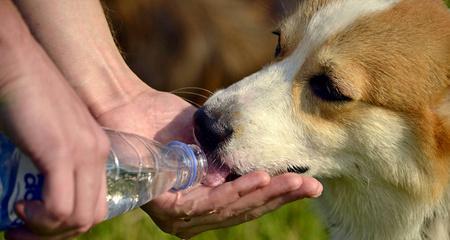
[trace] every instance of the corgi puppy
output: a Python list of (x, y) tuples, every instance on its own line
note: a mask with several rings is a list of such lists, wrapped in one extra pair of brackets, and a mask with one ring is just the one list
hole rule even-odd
[(449, 188), (450, 146), (450, 12), (441, 0), (304, 0), (298, 2), (298, 10), (285, 20), (275, 33), (279, 36), (275, 60), (266, 67), (223, 90), (216, 92), (194, 116), (196, 138), (208, 154), (218, 162), (216, 172), (207, 182), (211, 185), (220, 184), (230, 172), (243, 174), (256, 170), (264, 170), (274, 175), (286, 172), (295, 172), (318, 178), (324, 185), (323, 195), (316, 201), (328, 225), (332, 239), (376, 239), (389, 240), (450, 239), (450, 193)]

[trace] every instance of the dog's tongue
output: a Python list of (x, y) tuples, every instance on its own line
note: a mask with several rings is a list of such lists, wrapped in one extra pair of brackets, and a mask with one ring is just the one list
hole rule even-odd
[(215, 164), (211, 164), (208, 168), (207, 175), (205, 179), (203, 180), (202, 184), (203, 184), (207, 186), (214, 187), (219, 185), (225, 182), (226, 178), (231, 172), (231, 171), (228, 167), (224, 165), (220, 167), (216, 166)]

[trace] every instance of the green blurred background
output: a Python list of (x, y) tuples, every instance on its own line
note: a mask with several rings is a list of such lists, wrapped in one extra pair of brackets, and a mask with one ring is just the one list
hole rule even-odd
[[(304, 239), (327, 239), (327, 235), (323, 226), (315, 215), (310, 206), (310, 200), (306, 201), (299, 201), (283, 207), (272, 213), (268, 214), (257, 220), (229, 228), (206, 232), (191, 239), (198, 240), (249, 239), (273, 240), (274, 239), (293, 240)], [(78, 238), (80, 240), (97, 239), (101, 240), (126, 239), (134, 240), (147, 239), (179, 239), (159, 230), (151, 221), (147, 215), (140, 210), (136, 211), (106, 222), (94, 228), (84, 235)]]
[[(271, 59), (272, 50), (261, 53), (261, 49), (272, 49), (275, 39), (265, 37), (284, 10), (280, 8), (280, 0), (246, 0), (188, 1), (140, 0), (133, 1), (105, 0), (104, 4), (106, 8), (118, 41), (130, 66), (143, 80), (161, 90), (170, 90), (187, 86), (199, 86), (212, 90), (225, 86), (256, 70)], [(195, 240), (250, 239), (271, 239), (296, 240), (301, 239), (314, 240), (327, 239), (327, 233), (323, 225), (315, 214), (310, 200), (302, 200), (287, 205), (254, 221), (230, 228), (210, 231), (193, 238)], [(142, 210), (136, 210), (98, 225), (85, 234), (76, 239), (81, 240), (117, 240), (128, 239), (132, 240), (151, 239), (178, 239), (161, 231)], [(191, 15), (200, 16), (199, 22), (213, 19), (216, 25), (207, 26), (214, 29), (216, 34), (221, 28), (234, 31), (234, 35), (244, 37), (235, 39), (230, 43), (219, 42), (220, 37), (206, 38), (204, 44), (209, 45), (213, 44), (214, 51), (207, 52), (201, 60), (186, 53), (190, 46), (182, 45), (190, 40), (190, 36), (181, 35), (177, 32), (169, 32), (165, 29), (159, 27), (157, 15), (164, 11), (164, 18), (173, 17), (172, 23), (163, 27), (172, 26), (181, 27), (187, 29), (196, 27), (186, 25), (186, 16)], [(182, 9), (186, 9), (187, 4), (206, 7), (202, 13), (183, 16)], [(178, 50), (175, 55), (166, 53), (174, 46), (166, 45), (160, 45), (156, 49), (150, 42), (165, 42), (169, 37)], [(218, 20), (220, 14), (208, 12), (214, 9), (224, 11), (223, 18)], [(193, 35), (204, 34), (211, 37), (211, 32), (203, 31)], [(168, 69), (160, 64), (170, 62), (172, 67)], [(212, 63), (221, 65), (220, 70), (208, 64)], [(172, 75), (173, 69), (184, 74)], [(190, 100), (201, 103), (202, 99), (194, 98)], [(234, 50), (234, 55), (231, 59), (229, 52)], [(157, 71), (160, 78), (156, 77), (153, 71)], [(231, 19), (238, 20), (234, 26)], [(450, 0), (445, 1), (450, 8)], [(235, 9), (244, 9), (240, 13)], [(182, 59), (174, 62), (173, 58)], [(220, 52), (224, 48), (228, 52)], [(237, 17), (230, 17), (232, 13)], [(1, 232), (0, 239), (4, 239)], [(143, 66), (142, 62), (149, 64)], [(178, 1), (183, 4), (178, 6)], [(133, 10), (132, 5), (137, 5)], [(159, 59), (154, 64), (154, 59)], [(173, 38), (178, 39), (174, 43)], [(184, 66), (185, 62), (190, 65)], [(191, 9), (187, 11), (196, 11)], [(241, 43), (250, 43), (246, 45)]]

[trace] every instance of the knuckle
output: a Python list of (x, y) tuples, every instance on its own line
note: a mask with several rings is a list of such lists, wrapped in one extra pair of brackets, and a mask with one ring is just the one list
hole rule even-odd
[(259, 218), (260, 217), (264, 214), (263, 213), (259, 211), (252, 211), (245, 213), (244, 216), (245, 221), (247, 221)]
[(76, 231), (77, 235), (79, 235), (87, 232), (92, 226), (91, 225), (87, 225), (85, 226), (81, 226), (77, 228), (76, 227)]
[(222, 210), (221, 210), (218, 215), (219, 215), (219, 219), (220, 221), (224, 221), (233, 217), (236, 216), (236, 212), (235, 214), (233, 211), (226, 209)]
[(88, 214), (78, 214), (71, 220), (70, 225), (78, 230), (85, 230), (87, 231), (93, 224), (94, 220), (92, 216)]
[(269, 175), (265, 172), (257, 172), (255, 173), (257, 177), (261, 179), (261, 182), (265, 184), (265, 185), (269, 184), (271, 180), (270, 175)]
[(101, 158), (101, 159), (106, 160), (109, 155), (111, 146), (109, 140), (106, 136), (102, 136), (104, 137), (100, 137), (97, 142), (97, 149), (99, 154)]
[(51, 206), (51, 209), (48, 209), (48, 212), (49, 216), (53, 222), (60, 223), (64, 222), (68, 217), (70, 217), (72, 210), (68, 205), (60, 204), (57, 205), (55, 204)]
[(91, 161), (94, 160), (96, 165), (97, 164), (103, 166), (103, 165), (107, 158), (109, 154), (110, 150), (110, 144), (109, 140), (106, 136), (106, 135), (102, 133), (103, 134), (91, 134), (90, 136), (86, 137), (86, 139), (84, 147), (84, 151), (92, 156), (95, 156), (95, 158), (83, 158), (87, 161)]
[(240, 197), (240, 196), (239, 192), (242, 188), (238, 182), (237, 181), (233, 181), (231, 182), (225, 182), (227, 183), (223, 184), (223, 188), (226, 192), (235, 194), (237, 196), (235, 197)]
[(51, 152), (50, 154), (56, 158), (54, 159), (66, 160), (72, 158), (73, 156), (76, 152), (76, 145), (71, 141), (65, 140), (61, 140), (63, 141), (60, 141), (56, 144), (51, 144), (52, 148)]
[(295, 190), (300, 187), (302, 182), (301, 179), (300, 179), (296, 177), (285, 177), (284, 181), (283, 179), (283, 184), (287, 190)]
[(97, 165), (102, 167), (107, 158), (110, 150), (110, 144), (108, 138), (103, 134), (95, 134), (95, 132), (85, 130), (87, 131), (82, 131), (78, 134), (78, 138), (74, 142), (76, 143), (71, 154), (72, 157), (77, 156), (77, 164), (85, 164), (87, 163)]
[(78, 139), (80, 148), (84, 151), (88, 152), (92, 152), (96, 151), (98, 147), (97, 144), (98, 144), (95, 135), (88, 131), (83, 131), (82, 135), (81, 133)]

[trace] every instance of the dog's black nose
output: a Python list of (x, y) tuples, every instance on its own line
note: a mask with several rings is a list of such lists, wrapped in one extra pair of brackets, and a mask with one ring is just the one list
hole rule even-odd
[(196, 138), (201, 145), (204, 150), (212, 151), (216, 149), (230, 137), (233, 131), (231, 127), (225, 122), (221, 119), (219, 114), (214, 114), (203, 107), (203, 108), (198, 109), (194, 115), (194, 131)]

